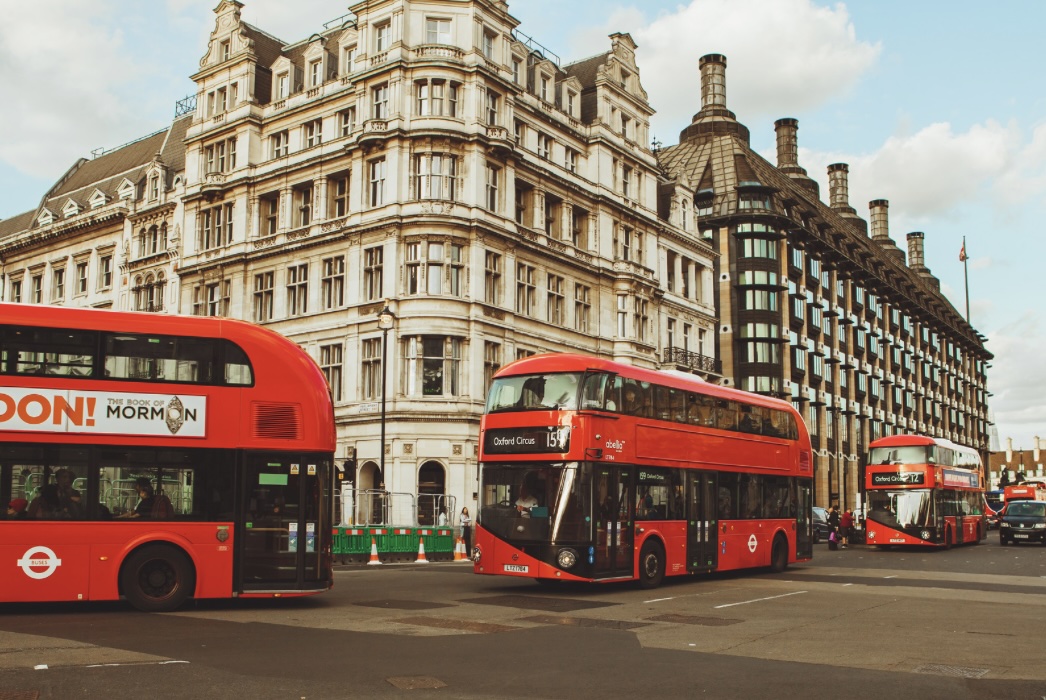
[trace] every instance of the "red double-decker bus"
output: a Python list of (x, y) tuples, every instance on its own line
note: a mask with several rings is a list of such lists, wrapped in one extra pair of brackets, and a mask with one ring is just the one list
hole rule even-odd
[(332, 586), (331, 529), (331, 487), (335, 441), (332, 400), (323, 373), (305, 352), (282, 336), (251, 324), (231, 320), (0, 303), (0, 500), (9, 507), (0, 523), (0, 562), (4, 570), (0, 602), (125, 599), (143, 611), (175, 610), (186, 598), (269, 597), (315, 594)]
[(920, 545), (946, 548), (956, 544), (981, 542), (987, 535), (985, 488), (980, 458), (976, 451), (945, 439), (916, 435), (892, 435), (874, 441), (869, 444), (869, 462), (865, 470), (866, 508), (866, 543), (887, 548), (894, 545)]
[(550, 580), (593, 581), (638, 580), (643, 587), (656, 587), (664, 576), (769, 566), (778, 571), (812, 556), (811, 508), (812, 485), (811, 446), (806, 428), (793, 406), (780, 400), (713, 385), (685, 373), (648, 370), (597, 358), (568, 354), (550, 354), (521, 359), (501, 369), (493, 379), (481, 425), (480, 498), (473, 558), (476, 573)]

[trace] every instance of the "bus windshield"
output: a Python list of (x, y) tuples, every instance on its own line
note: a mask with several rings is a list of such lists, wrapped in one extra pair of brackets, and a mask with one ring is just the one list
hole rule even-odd
[(487, 413), (511, 411), (544, 410), (576, 410), (578, 405), (578, 391), (581, 377), (581, 373), (556, 373), (553, 374), (508, 376), (495, 379), (490, 390), (486, 409)]
[(870, 452), (870, 464), (922, 464), (935, 463), (933, 452), (934, 446), (918, 445), (914, 446), (874, 447)]
[(577, 540), (589, 538), (590, 524), (583, 515), (590, 510), (590, 469), (572, 463), (484, 465), (479, 522), (494, 534), (509, 541), (538, 541)]
[(917, 490), (871, 490), (867, 492), (869, 509), (867, 515), (868, 519), (894, 528), (910, 526), (918, 527), (931, 526), (935, 523), (932, 491), (927, 488)]

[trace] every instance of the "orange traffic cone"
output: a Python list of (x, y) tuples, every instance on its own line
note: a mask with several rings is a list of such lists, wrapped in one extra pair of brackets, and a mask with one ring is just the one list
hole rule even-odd
[(425, 553), (424, 547), (423, 538), (419, 538), (419, 547), (418, 556), (415, 563), (428, 563)]
[(376, 545), (376, 541), (374, 537), (372, 537), (372, 544), (369, 562), (368, 561), (368, 565), (379, 565), (383, 563), (379, 559)]
[(454, 561), (461, 561), (465, 559), (463, 538), (459, 537), (455, 537), (455, 542)]

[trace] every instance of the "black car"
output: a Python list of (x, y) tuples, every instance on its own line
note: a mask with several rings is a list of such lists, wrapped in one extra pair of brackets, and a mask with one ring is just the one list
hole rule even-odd
[(813, 541), (815, 544), (823, 541), (827, 541), (832, 529), (828, 522), (826, 509), (819, 507), (812, 507)]
[(1006, 545), (1012, 542), (1037, 542), (1046, 546), (1046, 501), (1012, 501), (1006, 505), (1001, 515), (1000, 522), (1000, 545)]

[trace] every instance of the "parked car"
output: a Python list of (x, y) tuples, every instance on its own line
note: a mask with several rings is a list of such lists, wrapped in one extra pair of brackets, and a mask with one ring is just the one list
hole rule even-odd
[(827, 510), (820, 507), (812, 507), (813, 541), (815, 544), (823, 541), (827, 541), (832, 529), (828, 522)]
[(1000, 521), (1000, 545), (1018, 542), (1030, 542), (1035, 541), (1046, 546), (1046, 502), (1042, 501), (1023, 500), (1009, 502), (1002, 513)]

